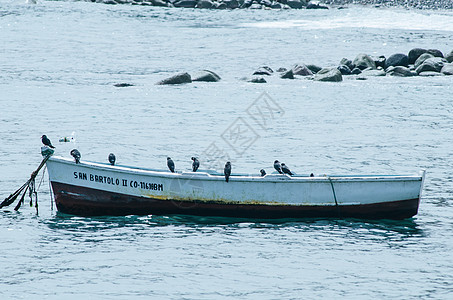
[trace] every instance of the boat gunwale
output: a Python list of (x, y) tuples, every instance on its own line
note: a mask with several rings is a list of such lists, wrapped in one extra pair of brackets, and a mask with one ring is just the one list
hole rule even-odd
[[(337, 182), (349, 182), (347, 181), (362, 182), (376, 181), (383, 182), (388, 181), (392, 182), (397, 181), (423, 181), (425, 176), (425, 170), (421, 170), (418, 174), (408, 175), (328, 175), (311, 177), (309, 176), (290, 176), (286, 174), (268, 174), (264, 176), (252, 176), (248, 174), (232, 174), (229, 179), (238, 182), (257, 182), (280, 183), (313, 182), (328, 182), (331, 180)], [(89, 161), (82, 161), (77, 164), (86, 168), (98, 170), (137, 175), (159, 177), (167, 179), (177, 179), (196, 180), (215, 181), (224, 180), (224, 175), (219, 173), (213, 174), (206, 172), (195, 172), (187, 171), (172, 173), (168, 171), (164, 170), (151, 169), (119, 165), (112, 166), (108, 164)], [(75, 162), (71, 159), (58, 156), (52, 156), (48, 161), (54, 161), (68, 165), (75, 165)]]

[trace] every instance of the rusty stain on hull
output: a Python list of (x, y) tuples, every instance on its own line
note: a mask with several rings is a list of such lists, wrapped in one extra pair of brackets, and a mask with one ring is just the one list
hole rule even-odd
[(55, 182), (51, 182), (55, 196), (55, 200), (58, 210), (64, 213), (87, 216), (100, 215), (147, 215), (151, 214), (160, 215), (180, 214), (206, 216), (222, 216), (227, 217), (272, 219), (289, 218), (343, 218), (347, 217), (369, 219), (402, 219), (409, 218), (417, 214), (419, 205), (419, 198), (382, 203), (350, 205), (300, 205), (249, 203), (228, 203), (220, 201), (197, 200), (185, 201), (174, 199), (163, 199), (133, 196)]

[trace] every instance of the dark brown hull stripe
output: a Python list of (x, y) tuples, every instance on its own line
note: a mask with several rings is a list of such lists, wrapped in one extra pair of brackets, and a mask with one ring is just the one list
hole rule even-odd
[(174, 214), (208, 216), (217, 216), (243, 218), (272, 219), (289, 218), (350, 218), (373, 219), (402, 219), (409, 218), (417, 214), (419, 205), (419, 198), (375, 204), (328, 206), (306, 206), (251, 204), (229, 204), (216, 202), (164, 200), (127, 195), (60, 183), (52, 182), (52, 186), (55, 196), (55, 200), (58, 210), (63, 213), (85, 216), (108, 215), (116, 216), (127, 215), (169, 215)]

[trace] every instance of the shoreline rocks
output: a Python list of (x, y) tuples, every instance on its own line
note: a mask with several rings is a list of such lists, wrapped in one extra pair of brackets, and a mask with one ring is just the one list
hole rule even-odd
[[(293, 79), (304, 78), (316, 81), (322, 81), (339, 82), (343, 81), (343, 76), (355, 77), (356, 79), (365, 80), (369, 77), (382, 76), (410, 77), (417, 76), (453, 76), (453, 50), (449, 52), (446, 56), (438, 49), (431, 49), (413, 48), (407, 54), (401, 53), (392, 54), (387, 58), (383, 55), (374, 58), (367, 54), (362, 53), (357, 55), (353, 61), (347, 58), (342, 58), (337, 66), (330, 66), (322, 68), (316, 65), (300, 63), (296, 64), (290, 69), (282, 67), (275, 70), (268, 66), (261, 66), (251, 73), (251, 78), (246, 77), (242, 80), (252, 83), (267, 83), (265, 78)], [(165, 79), (157, 83), (159, 85), (170, 85), (187, 83), (199, 81), (212, 82), (216, 82), (221, 80), (220, 76), (213, 72), (208, 70), (203, 70), (192, 78), (190, 74), (186, 73), (180, 73)]]
[(288, 9), (330, 9), (324, 3), (319, 1), (299, 0), (84, 0), (87, 1), (112, 5), (121, 4), (130, 5), (153, 6), (167, 7), (184, 8), (211, 9)]

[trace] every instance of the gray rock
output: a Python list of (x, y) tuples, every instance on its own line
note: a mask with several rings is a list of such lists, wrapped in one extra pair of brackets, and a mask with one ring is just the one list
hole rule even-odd
[(411, 49), (408, 54), (408, 63), (410, 64), (414, 64), (415, 62), (420, 56), (421, 55), (427, 52), (427, 50), (426, 49), (418, 48), (413, 48), (415, 49)]
[(227, 5), (223, 2), (219, 3), (217, 3), (215, 8), (220, 10), (225, 9), (227, 9)]
[(363, 76), (386, 76), (386, 72), (381, 69), (380, 70), (369, 68), (364, 70), (363, 70), (361, 74)]
[(255, 83), (266, 83), (267, 81), (262, 77), (255, 77), (249, 80), (248, 81), (248, 82)]
[(180, 73), (165, 79), (157, 83), (159, 85), (168, 85), (179, 84), (188, 83), (192, 82), (191, 77), (188, 73)]
[(400, 53), (399, 53), (391, 55), (386, 61), (385, 64), (385, 68), (387, 68), (391, 66), (403, 66), (407, 67), (408, 65), (408, 56), (404, 54)]
[(308, 69), (306, 65), (302, 64), (298, 65), (295, 65), (292, 69), (294, 75), (309, 76), (314, 74), (313, 73), (310, 69)]
[(273, 1), (275, 2), (272, 2), (271, 8), (274, 9), (281, 9), (282, 7), (282, 6), (279, 2)]
[(322, 68), (318, 66), (311, 64), (305, 66), (314, 74), (320, 71)]
[(450, 53), (445, 56), (445, 59), (450, 63), (452, 63), (453, 61), (453, 49)]
[(307, 5), (306, 9), (328, 9), (328, 7), (319, 3), (318, 1), (310, 1)]
[(439, 76), (444, 76), (444, 74), (438, 72), (430, 71), (425, 71), (420, 73), (417, 75), (422, 76), (428, 77)]
[(124, 83), (117, 83), (119, 84), (114, 84), (115, 87), (127, 87), (134, 86), (134, 84)]
[(440, 50), (434, 49), (428, 49), (427, 52), (428, 53), (432, 54), (435, 57), (439, 57), (444, 58), (443, 54)]
[(223, 2), (225, 3), (227, 8), (230, 9), (235, 9), (240, 7), (239, 1), (235, 0), (227, 0)]
[(252, 74), (253, 75), (265, 75), (269, 76), (272, 75), (273, 71), (270, 67), (264, 66), (262, 67), (261, 67)]
[(445, 75), (453, 75), (453, 63), (448, 63), (450, 64), (444, 64), (443, 68), (441, 69), (441, 73)]
[(306, 5), (306, 3), (296, 0), (288, 0), (286, 4), (291, 8), (296, 9), (300, 9), (305, 7)]
[(374, 58), (374, 61), (377, 68), (385, 68), (386, 60), (387, 60), (385, 56), (382, 55), (376, 58)]
[(346, 58), (344, 58), (340, 61), (339, 65), (345, 65), (351, 70), (352, 70), (356, 67), (355, 66), (352, 61)]
[(261, 4), (267, 7), (271, 7), (272, 3), (272, 1), (268, 0), (260, 0), (260, 4)]
[(420, 66), (425, 60), (429, 58), (433, 58), (434, 56), (432, 54), (428, 53), (423, 53), (425, 54), (420, 55), (418, 59), (415, 62), (414, 67), (416, 68)]
[(249, 8), (250, 9), (262, 9), (263, 7), (261, 4), (256, 3), (252, 4)]
[(215, 7), (215, 4), (212, 2), (208, 0), (199, 0), (196, 6), (196, 8), (210, 9)]
[(151, 2), (153, 6), (163, 7), (167, 7), (168, 5), (168, 3), (162, 0), (150, 0), (150, 2)]
[(323, 68), (314, 76), (314, 80), (317, 81), (340, 82), (341, 80), (342, 82), (342, 75), (340, 71), (336, 68)]
[(354, 75), (358, 75), (362, 73), (362, 72), (359, 68), (355, 67), (352, 71), (351, 69), (351, 74)]
[(286, 72), (287, 70), (287, 69), (283, 67), (279, 67), (281, 68), (278, 68), (276, 72)]
[(436, 57), (426, 59), (420, 66), (419, 65), (416, 69), (417, 74), (419, 74), (423, 72), (431, 71), (436, 72), (440, 72), (444, 65), (445, 65), (446, 61), (444, 58)]
[(174, 3), (172, 4), (176, 7), (189, 8), (195, 8), (196, 4), (197, 6), (197, 1), (193, 0), (181, 0)]
[(254, 0), (245, 0), (244, 3), (239, 7), (242, 8), (248, 8), (252, 5), (253, 1)]
[(281, 74), (280, 78), (285, 79), (294, 79), (294, 75), (292, 70), (289, 70)]
[(192, 77), (192, 81), (196, 81), (213, 82), (217, 82), (221, 80), (220, 76), (213, 72), (208, 70), (204, 70), (198, 74), (195, 75), (193, 79)]
[(417, 73), (412, 71), (408, 68), (403, 66), (395, 66), (397, 67), (392, 66), (388, 68), (387, 67), (386, 71), (388, 75), (392, 76), (407, 77), (416, 76), (417, 74)]
[(369, 55), (365, 54), (358, 54), (354, 60), (353, 63), (356, 67), (362, 70), (369, 68), (376, 69), (376, 66), (374, 61)]
[(341, 65), (336, 68), (341, 72), (342, 75), (351, 75), (351, 71), (349, 67), (346, 65)]

